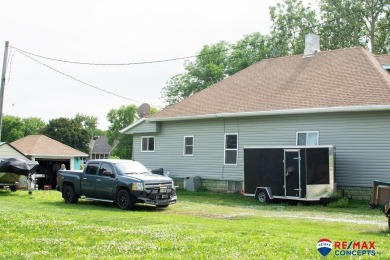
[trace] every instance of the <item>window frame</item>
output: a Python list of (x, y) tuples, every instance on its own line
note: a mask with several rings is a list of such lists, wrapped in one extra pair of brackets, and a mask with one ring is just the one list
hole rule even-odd
[[(320, 131), (297, 131), (296, 134), (296, 145), (299, 145), (298, 142), (299, 138), (298, 140), (298, 135), (303, 133), (306, 134), (305, 143), (304, 145), (300, 145), (301, 146), (318, 146), (319, 144), (319, 139)], [(316, 144), (310, 144), (308, 145), (307, 142), (309, 134), (310, 133), (315, 133), (317, 138), (316, 139)]]
[[(191, 136), (184, 136), (183, 141), (183, 156), (194, 156), (194, 153), (195, 139), (193, 135)], [(186, 148), (187, 146), (190, 147), (190, 145), (186, 145), (186, 138), (192, 138), (192, 143), (191, 148), (192, 146), (192, 153), (190, 154), (186, 154)]]
[[(238, 162), (239, 142), (239, 137), (238, 133), (225, 133), (224, 136), (224, 165), (229, 166), (237, 166)], [(230, 135), (235, 135), (237, 139), (236, 148), (234, 149), (230, 148), (226, 148), (227, 144), (227, 136), (229, 136)], [(226, 163), (226, 152), (228, 151), (236, 151), (236, 154), (235, 163)]]
[[(141, 143), (140, 141), (141, 147), (141, 152), (155, 152), (156, 148), (156, 140), (155, 136), (141, 136)], [(149, 139), (152, 138), (153, 138), (153, 150), (149, 150)], [(147, 150), (143, 150), (143, 139), (144, 139), (147, 138)]]
[[(91, 163), (87, 165), (85, 172), (86, 175), (91, 176), (97, 176), (98, 174), (99, 168), (99, 164), (97, 163)], [(89, 169), (93, 167), (94, 169), (95, 167), (94, 173), (90, 173)]]

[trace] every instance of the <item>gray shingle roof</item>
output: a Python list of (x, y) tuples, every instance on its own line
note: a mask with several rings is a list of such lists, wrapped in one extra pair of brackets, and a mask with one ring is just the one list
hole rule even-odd
[(361, 106), (373, 106), (390, 105), (390, 75), (383, 69), (378, 61), (384, 62), (388, 60), (390, 55), (375, 56), (361, 47), (320, 52), (311, 57), (304, 58), (303, 55), (297, 55), (263, 60), (189, 97), (178, 103), (168, 107), (156, 114), (148, 117), (153, 120), (181, 117), (186, 117), (215, 114), (304, 109)]
[(111, 152), (112, 148), (109, 144), (108, 142), (108, 138), (105, 136), (100, 136), (95, 140), (93, 142), (93, 146), (91, 150), (91, 153), (95, 153), (108, 154)]

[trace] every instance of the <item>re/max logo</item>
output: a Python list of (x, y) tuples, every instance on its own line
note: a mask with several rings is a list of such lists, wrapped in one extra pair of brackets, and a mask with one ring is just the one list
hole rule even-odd
[(369, 249), (371, 250), (375, 250), (375, 242), (373, 241), (349, 241), (351, 242), (343, 241), (337, 241), (335, 242), (334, 243), (334, 249), (345, 250), (351, 249), (360, 250), (365, 250)]

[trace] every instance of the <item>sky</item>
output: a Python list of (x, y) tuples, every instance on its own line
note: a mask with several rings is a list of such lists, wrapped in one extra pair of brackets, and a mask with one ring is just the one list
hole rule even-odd
[(162, 98), (162, 90), (170, 78), (184, 71), (184, 60), (128, 66), (101, 66), (72, 64), (44, 59), (33, 56), (28, 57), (15, 50), (18, 49), (38, 55), (55, 59), (85, 63), (97, 63), (110, 64), (144, 62), (192, 56), (197, 54), (206, 45), (214, 44), (222, 40), (233, 43), (254, 32), (268, 34), (271, 26), (269, 15), (269, 6), (274, 6), (279, 0), (148, 0), (139, 1), (125, 0), (0, 0), (0, 53), (2, 67), (5, 42), (9, 42), (8, 56), (6, 70), (6, 83), (4, 91), (3, 114), (17, 116), (23, 118), (38, 117), (47, 122), (51, 119), (62, 117), (72, 118), (78, 113), (98, 117), (98, 129), (107, 130), (109, 123), (105, 117), (110, 110), (133, 104), (137, 106), (146, 103), (161, 109), (165, 104)]

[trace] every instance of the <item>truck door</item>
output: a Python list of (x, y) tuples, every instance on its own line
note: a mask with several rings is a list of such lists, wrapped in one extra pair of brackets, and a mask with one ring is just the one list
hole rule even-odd
[(116, 178), (115, 176), (111, 176), (103, 175), (103, 172), (115, 174), (114, 170), (110, 164), (108, 163), (102, 163), (99, 169), (98, 176), (98, 178), (96, 178), (95, 189), (95, 196), (96, 198), (105, 199), (114, 199), (115, 197), (115, 184)]
[(298, 149), (286, 149), (284, 153), (284, 176), (285, 196), (300, 197), (301, 197), (301, 176), (300, 161), (301, 159), (300, 154), (300, 150)]
[(82, 180), (81, 184), (82, 194), (86, 196), (87, 197), (94, 197), (95, 195), (95, 184), (99, 167), (98, 168), (99, 164), (97, 163), (89, 163), (85, 170), (85, 171), (82, 176)]

